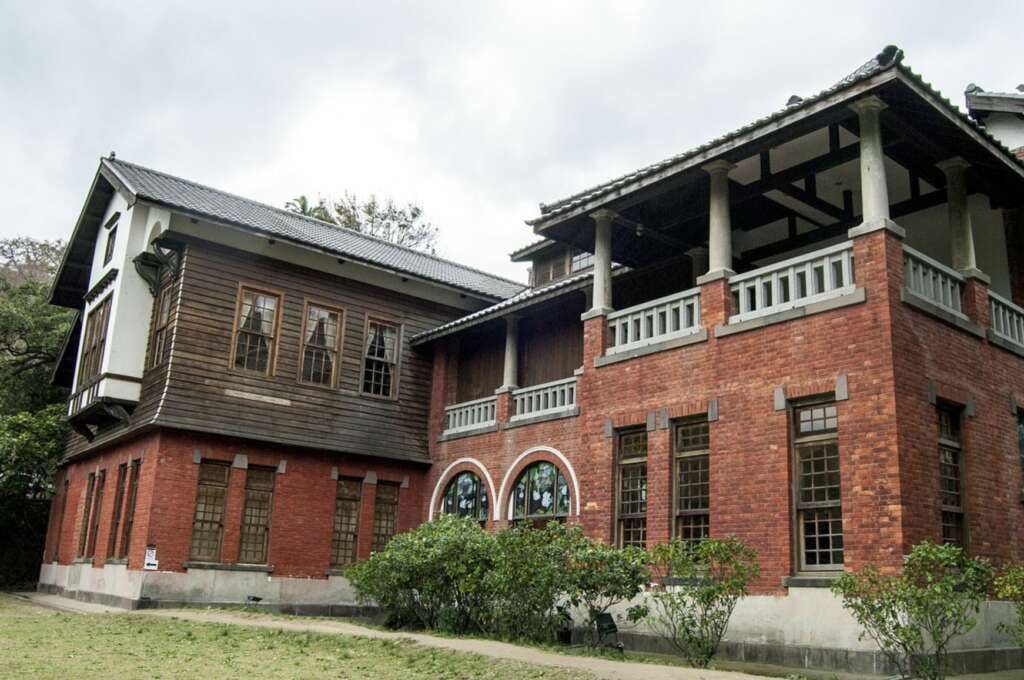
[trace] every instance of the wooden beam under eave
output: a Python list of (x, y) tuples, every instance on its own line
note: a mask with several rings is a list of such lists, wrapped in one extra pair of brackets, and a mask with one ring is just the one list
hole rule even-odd
[[(755, 262), (828, 239), (841, 236), (851, 228), (858, 225), (861, 220), (861, 216), (854, 216), (832, 225), (818, 228), (790, 238), (778, 241), (746, 251), (743, 256), (747, 261)], [(890, 206), (890, 215), (894, 219), (943, 204), (947, 201), (945, 189), (939, 189), (914, 199), (910, 199)]]

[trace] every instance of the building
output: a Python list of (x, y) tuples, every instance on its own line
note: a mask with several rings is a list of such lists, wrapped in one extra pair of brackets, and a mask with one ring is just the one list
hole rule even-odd
[[(605, 541), (634, 545), (732, 534), (757, 548), (763, 573), (733, 619), (726, 651), (733, 656), (805, 666), (884, 672), (885, 664), (825, 587), (839, 571), (873, 563), (896, 570), (909, 547), (926, 538), (956, 543), (996, 561), (1024, 559), (1024, 159), (1000, 141), (1016, 134), (1018, 95), (968, 92), (973, 119), (953, 106), (902, 62), (902, 52), (890, 46), (834, 86), (687, 152), (542, 207), (530, 224), (540, 240), (512, 255), (533, 265), (528, 288), (113, 159), (103, 160), (55, 287), (53, 302), (82, 309), (83, 329), (70, 340), (57, 376), (74, 385), (68, 415), (76, 430), (60, 473), (41, 579), (42, 588), (139, 607), (166, 602), (240, 602), (250, 595), (297, 610), (335, 611), (353, 601), (336, 569), (440, 511), (468, 514), (494, 530), (515, 522), (566, 521)], [(956, 650), (960, 667), (1015, 667), (1023, 661), (995, 625), (1009, 610), (990, 602), (980, 625)], [(991, 130), (974, 119), (988, 115), (1001, 123)]]

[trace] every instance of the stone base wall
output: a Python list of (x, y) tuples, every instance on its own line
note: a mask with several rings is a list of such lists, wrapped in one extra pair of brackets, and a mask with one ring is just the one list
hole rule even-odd
[[(360, 617), (380, 620), (379, 609), (360, 605), (348, 580), (337, 575), (324, 579), (279, 577), (257, 572), (192, 568), (184, 572), (128, 570), (124, 565), (93, 566), (83, 563), (69, 565), (43, 564), (38, 590), (79, 600), (129, 609), (201, 606), (253, 606), (270, 611), (298, 615)], [(786, 596), (755, 595), (746, 598), (737, 605), (720, 652), (720, 658), (796, 668), (890, 675), (896, 670), (869, 639), (860, 639), (860, 629), (831, 592), (824, 588), (791, 588)], [(952, 643), (952, 668), (956, 673), (981, 672), (1024, 668), (1024, 650), (1014, 646), (1013, 640), (999, 629), (999, 624), (1015, 620), (1012, 606), (1002, 602), (983, 603), (975, 629)], [(632, 626), (622, 623), (619, 639), (627, 649), (674, 654), (673, 648), (646, 625)], [(621, 605), (612, 612), (621, 621), (628, 605)], [(246, 602), (250, 596), (262, 598), (258, 603)], [(590, 634), (577, 630), (580, 641)]]

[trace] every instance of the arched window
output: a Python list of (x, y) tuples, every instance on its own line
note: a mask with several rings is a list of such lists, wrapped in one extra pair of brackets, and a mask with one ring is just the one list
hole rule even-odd
[(444, 493), (441, 503), (441, 513), (452, 514), (462, 517), (471, 517), (482, 522), (487, 519), (488, 503), (487, 488), (476, 474), (466, 471), (455, 476), (449, 483)]
[(512, 489), (509, 501), (509, 514), (512, 520), (530, 522), (536, 525), (542, 525), (551, 520), (560, 520), (569, 515), (570, 495), (568, 483), (559, 469), (551, 462), (541, 461), (528, 466), (520, 475)]

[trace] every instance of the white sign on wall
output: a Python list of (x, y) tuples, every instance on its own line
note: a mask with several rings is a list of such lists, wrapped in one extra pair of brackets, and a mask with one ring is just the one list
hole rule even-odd
[(143, 569), (146, 570), (158, 570), (159, 563), (156, 557), (156, 546), (147, 546), (145, 553)]

